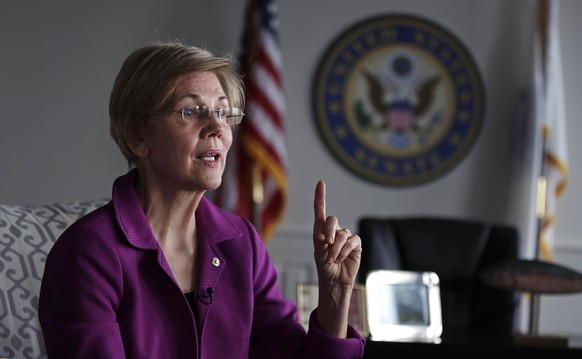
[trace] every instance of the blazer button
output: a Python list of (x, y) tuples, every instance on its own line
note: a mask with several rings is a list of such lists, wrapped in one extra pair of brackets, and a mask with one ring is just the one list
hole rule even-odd
[(220, 264), (220, 259), (217, 257), (213, 257), (212, 261), (212, 265), (215, 267), (218, 267)]

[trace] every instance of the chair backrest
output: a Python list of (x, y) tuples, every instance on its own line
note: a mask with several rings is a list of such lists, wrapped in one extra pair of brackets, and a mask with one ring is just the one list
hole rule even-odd
[(378, 269), (392, 269), (414, 271), (433, 271), (439, 276), (440, 282), (443, 328), (442, 339), (449, 342), (460, 342), (473, 340), (508, 339), (513, 333), (519, 302), (519, 293), (488, 287), (479, 278), (479, 271), (494, 263), (510, 259), (517, 259), (519, 254), (519, 234), (515, 228), (508, 225), (488, 223), (473, 220), (441, 217), (414, 217), (392, 218), (366, 217), (358, 221), (358, 233), (362, 240), (363, 252), (358, 281), (364, 284), (367, 275), (370, 271)]
[(96, 200), (80, 202), (67, 202), (44, 205), (29, 205), (25, 206), (9, 205), (0, 205), (0, 358), (47, 358), (37, 312), (41, 280), (47, 255), (58, 236), (76, 219), (105, 204), (108, 200)]

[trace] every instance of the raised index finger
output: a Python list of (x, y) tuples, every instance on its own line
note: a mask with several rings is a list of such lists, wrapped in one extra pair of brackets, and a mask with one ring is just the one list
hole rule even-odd
[(326, 219), (326, 205), (325, 201), (326, 189), (324, 180), (319, 180), (316, 186), (314, 200), (314, 213), (315, 223), (324, 223)]

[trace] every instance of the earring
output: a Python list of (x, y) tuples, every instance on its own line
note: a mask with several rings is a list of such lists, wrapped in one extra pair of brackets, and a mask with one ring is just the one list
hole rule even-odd
[(141, 151), (144, 155), (147, 151), (147, 148), (146, 147), (142, 147), (141, 150)]

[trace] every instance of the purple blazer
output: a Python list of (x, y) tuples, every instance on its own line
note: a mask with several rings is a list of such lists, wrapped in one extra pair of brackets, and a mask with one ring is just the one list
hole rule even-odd
[(153, 358), (158, 359), (213, 358), (359, 358), (363, 356), (365, 341), (353, 327), (349, 328), (348, 339), (339, 339), (328, 336), (316, 327), (316, 309), (311, 315), (308, 334), (298, 321), (298, 309), (292, 301), (283, 299), (278, 286), (277, 274), (262, 240), (252, 225), (246, 219), (224, 212), (206, 198), (202, 199), (197, 210), (199, 291), (212, 286), (214, 292), (212, 304), (197, 303), (193, 312), (175, 279), (144, 214), (133, 186), (136, 173), (133, 169), (116, 180), (113, 186), (112, 201), (82, 218), (68, 228), (55, 243), (48, 256), (42, 281), (39, 303), (39, 317), (49, 358), (109, 358)]

